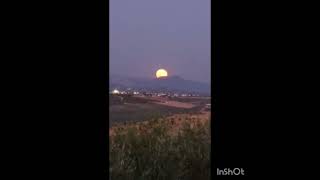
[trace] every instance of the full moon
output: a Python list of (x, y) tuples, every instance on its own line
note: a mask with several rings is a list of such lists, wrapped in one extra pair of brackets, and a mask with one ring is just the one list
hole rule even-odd
[(156, 76), (157, 78), (166, 77), (168, 76), (168, 74), (166, 70), (164, 69), (159, 69), (158, 71), (157, 69)]

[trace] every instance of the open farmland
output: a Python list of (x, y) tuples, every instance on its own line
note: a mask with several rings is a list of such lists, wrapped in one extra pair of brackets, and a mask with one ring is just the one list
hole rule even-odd
[(118, 123), (123, 123), (136, 122), (155, 119), (166, 117), (175, 114), (192, 114), (199, 113), (205, 103), (207, 103), (207, 99), (201, 101), (200, 102), (198, 98), (193, 101), (188, 100), (188, 102), (179, 101), (175, 101), (171, 99), (162, 98), (156, 97), (158, 98), (148, 98), (127, 96), (113, 95), (109, 98), (110, 102), (109, 112), (110, 110), (109, 125), (112, 126)]
[(210, 98), (173, 98), (151, 97), (140, 97), (116, 95), (110, 97), (109, 141), (110, 139), (109, 151), (110, 179), (121, 180), (131, 180), (140, 179), (147, 180), (151, 179), (166, 180), (170, 180), (183, 179), (188, 180), (197, 179), (201, 180), (210, 179), (211, 161), (210, 163), (211, 139), (210, 127), (211, 121), (211, 112), (205, 109), (205, 105), (210, 103)]

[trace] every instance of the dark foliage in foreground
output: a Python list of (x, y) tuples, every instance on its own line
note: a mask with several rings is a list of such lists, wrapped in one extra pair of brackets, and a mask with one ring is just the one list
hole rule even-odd
[(184, 123), (180, 131), (174, 133), (174, 135), (169, 131), (168, 124), (161, 121), (151, 121), (148, 123), (135, 128), (131, 127), (125, 130), (120, 128), (110, 140), (110, 179), (113, 180), (192, 180), (210, 180), (210, 126), (208, 123), (204, 124), (199, 123), (193, 126), (189, 123)]

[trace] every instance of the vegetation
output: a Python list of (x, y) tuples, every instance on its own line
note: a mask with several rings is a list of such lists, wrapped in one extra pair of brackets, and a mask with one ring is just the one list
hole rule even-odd
[(170, 126), (174, 119), (165, 121), (158, 119), (142, 123), (138, 126), (128, 126), (126, 127), (120, 126), (114, 130), (114, 134), (110, 138), (110, 179), (113, 180), (192, 180), (210, 180), (210, 126), (209, 121), (202, 123), (195, 123), (198, 121), (191, 121), (184, 119), (183, 123), (181, 128), (176, 128), (174, 132)]
[(109, 126), (113, 126), (115, 124), (127, 122), (137, 122), (160, 118), (168, 116), (175, 114), (199, 114), (202, 107), (198, 106), (188, 109), (179, 108), (160, 105), (158, 104), (148, 103), (144, 104), (140, 103), (138, 104), (132, 104), (118, 105), (110, 106), (109, 109), (110, 114), (109, 117)]

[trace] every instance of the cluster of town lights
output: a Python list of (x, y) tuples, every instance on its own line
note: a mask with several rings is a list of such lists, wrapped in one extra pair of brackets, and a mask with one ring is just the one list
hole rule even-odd
[(197, 94), (193, 94), (188, 93), (190, 94), (182, 93), (184, 94), (172, 93), (165, 93), (161, 92), (157, 93), (141, 93), (137, 91), (134, 91), (130, 93), (131, 92), (121, 91), (117, 90), (119, 89), (113, 89), (115, 90), (111, 91), (111, 94), (124, 94), (122, 95), (127, 94), (139, 95), (152, 96), (169, 96), (180, 97), (178, 96), (185, 97), (189, 97), (200, 96)]

